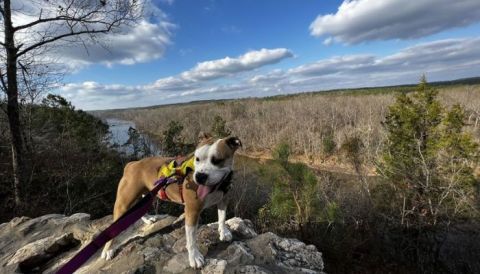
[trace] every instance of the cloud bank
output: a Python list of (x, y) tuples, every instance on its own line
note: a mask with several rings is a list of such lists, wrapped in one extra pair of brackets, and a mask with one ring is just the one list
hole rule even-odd
[[(389, 85), (415, 83), (424, 72), (431, 81), (444, 80), (480, 75), (480, 38), (462, 38), (441, 40), (425, 43), (402, 49), (392, 55), (380, 56), (369, 54), (345, 55), (323, 59), (284, 70), (274, 69), (264, 74), (256, 74), (255, 68), (278, 62), (293, 55), (288, 49), (279, 49), (252, 51), (235, 58), (228, 57), (199, 63), (191, 69), (177, 75), (160, 79), (153, 83), (139, 86), (110, 85), (88, 82), (66, 85), (58, 91), (80, 108), (97, 109), (155, 105), (205, 99), (233, 98), (253, 96), (266, 96), (278, 94), (341, 88)], [(217, 83), (224, 77), (229, 78), (229, 83)]]
[(239, 73), (249, 71), (268, 65), (277, 63), (294, 55), (288, 49), (282, 48), (278, 48), (276, 49), (262, 49), (254, 51), (250, 51), (242, 55), (235, 58), (227, 57), (219, 59), (201, 62), (191, 69), (183, 72), (176, 76), (168, 77), (157, 80), (150, 88), (154, 89), (169, 90), (178, 90), (191, 89), (200, 85), (204, 82), (238, 74)]
[(310, 32), (313, 36), (325, 38), (324, 43), (329, 44), (333, 42), (339, 42), (349, 44), (355, 44), (367, 41), (376, 40), (403, 39), (412, 39), (430, 35), (452, 28), (466, 26), (480, 21), (480, 0), (418, 0), (414, 1), (398, 0), (344, 0), (336, 13), (318, 16), (310, 25)]

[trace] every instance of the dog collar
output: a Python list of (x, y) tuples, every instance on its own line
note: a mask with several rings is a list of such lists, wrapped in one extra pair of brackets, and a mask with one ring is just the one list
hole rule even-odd
[(232, 170), (219, 182), (215, 188), (215, 190), (218, 190), (224, 192), (224, 194), (228, 192), (230, 190), (233, 176), (233, 170)]

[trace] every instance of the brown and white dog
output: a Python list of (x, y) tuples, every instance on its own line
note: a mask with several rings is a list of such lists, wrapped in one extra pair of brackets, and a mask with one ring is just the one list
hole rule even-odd
[[(231, 175), (233, 166), (233, 154), (242, 145), (240, 140), (236, 137), (229, 137), (221, 139), (214, 139), (209, 134), (199, 133), (199, 143), (194, 153), (195, 158), (194, 169), (183, 181), (183, 192), (186, 238), (186, 247), (188, 251), (189, 263), (192, 268), (201, 268), (204, 264), (203, 255), (199, 252), (196, 242), (196, 233), (199, 216), (202, 210), (213, 205), (217, 205), (218, 211), (218, 225), (219, 237), (221, 241), (230, 241), (233, 236), (225, 224), (226, 215), (225, 190), (219, 187), (225, 179)], [(141, 195), (153, 189), (157, 179), (158, 171), (162, 165), (167, 164), (174, 159), (161, 157), (152, 157), (128, 163), (119, 184), (113, 214), (114, 221), (123, 215)], [(170, 184), (166, 189), (166, 193), (171, 201), (182, 204), (182, 197), (178, 184)], [(113, 240), (105, 245), (101, 257), (107, 260), (113, 259), (115, 249), (112, 248)]]

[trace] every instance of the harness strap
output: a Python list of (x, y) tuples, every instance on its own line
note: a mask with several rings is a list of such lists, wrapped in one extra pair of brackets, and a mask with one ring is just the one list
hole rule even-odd
[[(115, 237), (138, 220), (150, 210), (154, 198), (164, 183), (158, 183), (149, 193), (142, 198), (124, 214), (117, 220), (104, 230), (87, 245), (83, 248), (71, 259), (57, 271), (57, 274), (69, 274), (74, 272), (78, 269), (107, 242)], [(161, 180), (166, 180), (165, 178)]]
[(166, 193), (165, 189), (162, 188), (159, 192), (159, 194), (158, 194), (160, 199), (164, 201), (170, 201), (170, 200), (167, 194)]
[[(109, 241), (118, 235), (138, 220), (150, 210), (154, 197), (160, 192), (164, 192), (165, 198), (168, 199), (166, 195), (165, 191), (159, 191), (168, 183), (169, 176), (161, 176), (156, 183), (154, 187), (148, 194), (143, 197), (132, 207), (108, 227), (104, 230), (57, 271), (57, 274), (69, 274), (74, 272), (80, 268), (85, 262)], [(182, 175), (186, 174), (189, 170), (193, 170), (193, 157), (188, 160), (184, 160), (179, 164), (181, 168), (179, 170), (174, 167), (178, 166), (174, 160), (166, 168), (162, 168), (159, 172), (159, 176), (163, 172), (170, 172), (174, 169), (174, 174), (180, 171)], [(184, 204), (183, 189), (182, 184), (179, 184), (179, 188), (182, 201)]]
[(183, 182), (179, 184), (178, 183), (179, 192), (181, 199), (182, 204), (184, 204), (183, 188)]

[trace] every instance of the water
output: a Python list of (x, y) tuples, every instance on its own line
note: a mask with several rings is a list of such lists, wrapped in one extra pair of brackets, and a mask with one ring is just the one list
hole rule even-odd
[(116, 150), (129, 156), (131, 156), (136, 153), (138, 157), (151, 156), (160, 154), (160, 150), (157, 144), (150, 138), (146, 135), (139, 132), (139, 136), (138, 140), (136, 144), (137, 148), (137, 151), (135, 151), (135, 145), (129, 142), (130, 138), (129, 131), (132, 129), (136, 129), (136, 126), (134, 122), (110, 118), (112, 119), (106, 119), (105, 121), (109, 126), (110, 133), (109, 142)]

